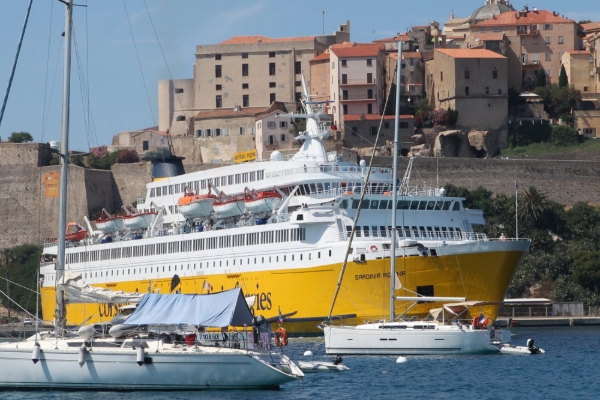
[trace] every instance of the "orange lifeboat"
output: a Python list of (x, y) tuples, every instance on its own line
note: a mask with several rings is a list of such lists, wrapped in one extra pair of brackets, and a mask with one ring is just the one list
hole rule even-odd
[(244, 201), (246, 210), (255, 214), (258, 213), (274, 211), (281, 205), (282, 197), (274, 188), (272, 191), (266, 191), (256, 192), (254, 189), (250, 191), (247, 187), (245, 189)]
[(83, 228), (82, 226), (74, 222), (69, 222), (67, 226), (65, 239), (66, 241), (77, 242), (83, 240), (88, 235), (88, 231)]
[(184, 188), (184, 194), (178, 201), (178, 211), (187, 218), (193, 219), (196, 218), (208, 217), (213, 211), (213, 203), (218, 199), (216, 195), (212, 194), (212, 188), (209, 184), (208, 193), (203, 194), (199, 194), (189, 191), (187, 187)]

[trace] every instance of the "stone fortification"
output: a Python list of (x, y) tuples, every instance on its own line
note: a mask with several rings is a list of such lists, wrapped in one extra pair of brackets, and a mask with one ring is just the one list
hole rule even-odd
[[(580, 201), (595, 204), (600, 204), (600, 162), (594, 161), (567, 161), (545, 160), (503, 159), (425, 158), (417, 158), (414, 163), (411, 178), (411, 185), (436, 186), (436, 172), (439, 168), (439, 181), (440, 187), (449, 183), (471, 189), (475, 189), (481, 186), (495, 193), (510, 195), (514, 195), (514, 189), (515, 179), (519, 182), (520, 190), (533, 186), (547, 193), (548, 197), (553, 200), (568, 206)], [(391, 167), (392, 163), (391, 157), (376, 157), (373, 165)], [(401, 158), (398, 177), (402, 178), (408, 161), (407, 158)]]

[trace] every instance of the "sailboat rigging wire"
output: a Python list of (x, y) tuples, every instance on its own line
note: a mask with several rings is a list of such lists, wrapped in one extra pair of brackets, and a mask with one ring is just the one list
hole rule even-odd
[[(327, 320), (331, 319), (333, 311), (339, 292), (347, 264), (353, 239), (355, 234), (357, 224), (360, 214), (364, 197), (367, 191), (367, 187), (372, 170), (372, 166), (376, 151), (378, 140), (380, 136), (383, 123), (384, 115), (382, 115), (379, 124), (379, 126), (373, 147), (373, 152), (369, 164), (366, 178), (363, 184), (361, 194), (357, 208), (357, 211), (354, 219), (350, 236), (348, 239), (348, 244), (345, 255), (344, 260), (336, 286), (331, 306), (328, 315)], [(387, 107), (391, 92), (391, 89), (388, 93), (384, 107), (384, 111)], [(399, 72), (396, 69), (396, 74)], [(399, 88), (395, 89), (399, 91)], [(395, 176), (393, 179), (397, 179)]]
[(21, 34), (11, 72), (5, 95), (2, 106), (0, 110), (0, 125), (1, 125), (9, 95), (17, 64), (21, 48), (29, 18), (33, 0), (30, 0), (27, 11)]
[[(166, 58), (160, 41), (148, 8), (146, 1), (144, 0), (144, 5), (153, 30), (158, 44), (164, 61), (169, 75), (170, 79), (173, 80), (173, 76), (172, 75)], [(175, 96), (179, 102), (181, 111), (183, 111), (183, 105), (181, 101), (180, 94), (176, 92), (175, 91)], [(188, 128), (189, 130), (189, 126), (188, 124)]]
[(123, 0), (123, 4), (127, 18), (128, 24), (132, 39), (140, 71), (145, 90), (146, 95), (151, 114), (152, 119), (155, 126), (156, 124), (155, 118), (152, 106), (143, 71), (139, 54), (134, 36), (125, 0)]

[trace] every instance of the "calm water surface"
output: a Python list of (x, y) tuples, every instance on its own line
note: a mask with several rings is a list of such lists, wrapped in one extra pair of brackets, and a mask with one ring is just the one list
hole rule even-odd
[[(527, 338), (534, 338), (537, 345), (547, 351), (545, 355), (525, 356), (491, 355), (479, 356), (409, 356), (406, 363), (396, 364), (396, 357), (344, 357), (344, 362), (352, 370), (342, 373), (307, 374), (303, 384), (287, 384), (279, 390), (255, 391), (142, 392), (88, 392), (42, 391), (28, 392), (6, 391), (0, 392), (0, 399), (30, 399), (37, 398), (62, 400), (135, 399), (143, 400), (174, 399), (365, 399), (533, 399), (600, 398), (600, 327), (564, 328), (513, 329), (513, 344), (525, 345)], [(291, 339), (287, 351), (295, 360), (307, 359), (301, 354), (319, 343), (317, 338), (305, 339)], [(321, 345), (314, 352), (314, 359), (329, 359), (324, 354), (324, 349)]]

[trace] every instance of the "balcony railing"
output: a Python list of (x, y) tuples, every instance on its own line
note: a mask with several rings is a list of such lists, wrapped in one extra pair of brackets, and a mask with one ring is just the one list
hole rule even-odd
[(376, 79), (370, 79), (372, 80), (364, 79), (347, 79), (341, 81), (340, 85), (375, 85), (376, 83)]
[(342, 95), (340, 101), (358, 101), (371, 100), (375, 100), (375, 97), (372, 93), (370, 97), (369, 94), (351, 94), (347, 95)]

